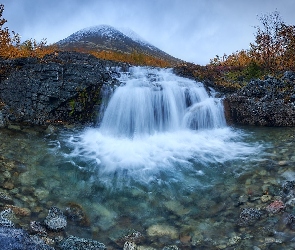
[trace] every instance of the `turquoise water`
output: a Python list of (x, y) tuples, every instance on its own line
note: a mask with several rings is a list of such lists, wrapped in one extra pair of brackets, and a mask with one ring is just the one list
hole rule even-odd
[[(243, 207), (254, 207), (263, 210), (279, 195), (285, 180), (295, 180), (294, 128), (271, 128), (239, 127), (197, 131), (161, 135), (145, 138), (148, 143), (123, 139), (116, 142), (102, 136), (96, 128), (61, 128), (50, 134), (45, 133), (41, 128), (27, 129), (21, 131), (0, 129), (0, 150), (2, 187), (0, 191), (5, 192), (12, 197), (16, 206), (30, 209), (30, 216), (16, 216), (15, 220), (18, 225), (28, 229), (31, 220), (43, 221), (52, 205), (59, 207), (65, 213), (70, 206), (78, 209), (81, 218), (69, 218), (66, 233), (97, 240), (113, 248), (119, 248), (115, 241), (134, 230), (141, 232), (145, 238), (137, 245), (150, 246), (158, 249), (168, 245), (177, 245), (181, 248), (210, 249), (232, 249), (246, 249), (251, 246), (257, 246), (263, 249), (291, 249), (294, 232), (282, 222), (283, 212), (272, 215), (266, 214), (252, 226), (238, 226), (239, 216)], [(139, 159), (135, 158), (140, 154), (139, 148), (144, 148), (148, 154)], [(261, 195), (270, 194), (270, 201), (261, 202)], [(293, 205), (287, 205), (286, 212), (293, 212)], [(124, 155), (114, 159), (114, 155), (120, 152)], [(123, 161), (125, 155), (129, 160)], [(96, 144), (88, 144), (93, 140)], [(128, 145), (128, 151), (124, 146)]]

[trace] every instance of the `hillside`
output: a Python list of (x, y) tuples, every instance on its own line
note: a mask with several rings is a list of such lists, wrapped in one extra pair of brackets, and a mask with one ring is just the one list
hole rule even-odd
[(177, 64), (183, 61), (170, 55), (145, 41), (138, 35), (133, 31), (129, 29), (121, 29), (119, 30), (111, 26), (107, 25), (100, 25), (83, 29), (76, 32), (64, 39), (56, 43), (59, 48), (63, 50), (73, 50), (87, 52), (111, 52), (127, 54), (137, 53), (139, 54), (148, 56), (163, 60), (173, 65)]

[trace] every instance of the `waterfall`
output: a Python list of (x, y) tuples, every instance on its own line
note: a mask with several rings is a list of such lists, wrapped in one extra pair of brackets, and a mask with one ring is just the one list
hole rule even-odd
[(202, 83), (177, 76), (169, 69), (161, 69), (134, 67), (128, 72), (122, 73), (118, 80), (120, 84), (111, 92), (105, 89), (106, 97), (103, 106), (104, 113), (98, 127), (86, 128), (81, 132), (70, 137), (69, 144), (73, 149), (70, 156), (80, 168), (89, 171), (95, 171), (99, 181), (112, 186), (117, 179), (117, 184), (125, 181), (134, 180), (145, 183), (167, 179), (169, 183), (176, 180), (183, 183), (185, 174), (190, 177), (203, 174), (204, 169), (211, 169), (207, 166), (222, 165), (232, 159), (242, 159), (245, 155), (253, 153), (248, 146), (240, 142), (241, 133), (227, 126), (225, 121), (222, 100), (208, 95)]
[(109, 102), (104, 114), (100, 127), (100, 131), (109, 135), (120, 137), (128, 137), (130, 138), (164, 132), (174, 132), (185, 129), (204, 129), (225, 127), (225, 122), (222, 102), (218, 99), (209, 97), (202, 83), (196, 83), (195, 81), (177, 76), (172, 73), (171, 69), (158, 69), (138, 67), (132, 67), (128, 73), (122, 73), (119, 80), (122, 84), (115, 91)]

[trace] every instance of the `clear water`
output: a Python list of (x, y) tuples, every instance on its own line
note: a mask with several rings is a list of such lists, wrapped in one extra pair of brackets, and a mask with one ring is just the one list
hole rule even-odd
[[(147, 105), (151, 110), (149, 120), (158, 115), (153, 112), (155, 101), (168, 107), (178, 104), (183, 108), (166, 113), (165, 108), (160, 119), (156, 119), (148, 125), (134, 122), (126, 125), (135, 116), (145, 116), (141, 111), (135, 111), (132, 104), (128, 104), (132, 111), (125, 113), (127, 117), (116, 117), (113, 110), (109, 108), (110, 114), (103, 119), (100, 128), (62, 128), (49, 135), (37, 128), (18, 131), (4, 129), (0, 130), (0, 152), (2, 180), (3, 185), (0, 191), (6, 191), (14, 200), (16, 206), (28, 208), (32, 211), (31, 216), (19, 218), (18, 224), (27, 229), (31, 220), (43, 221), (50, 207), (54, 205), (64, 210), (74, 204), (82, 210), (85, 216), (83, 223), (69, 220), (66, 232), (77, 236), (95, 239), (113, 248), (121, 248), (114, 242), (132, 230), (140, 231), (145, 237), (139, 245), (151, 246), (158, 249), (175, 244), (181, 248), (206, 249), (232, 249), (250, 249), (254, 246), (267, 249), (290, 249), (293, 245), (292, 236), (294, 232), (278, 222), (282, 219), (282, 214), (269, 216), (255, 225), (243, 227), (238, 225), (239, 215), (244, 206), (264, 207), (270, 203), (262, 203), (259, 198), (267, 192), (273, 197), (278, 194), (283, 181), (295, 179), (294, 128), (227, 127), (220, 113), (220, 102), (204, 94), (202, 86), (198, 85), (189, 88), (190, 96), (199, 96), (187, 103), (187, 89), (191, 82), (181, 79), (181, 83), (175, 93), (171, 92), (162, 98), (150, 92), (150, 87), (132, 98), (142, 97), (134, 105), (139, 106), (143, 96), (150, 95), (153, 102)], [(191, 127), (197, 116), (192, 111), (201, 103), (206, 103), (204, 115), (211, 121), (205, 125)], [(176, 81), (167, 71), (162, 77), (168, 81)], [(113, 100), (114, 108), (117, 112), (121, 106)], [(268, 237), (278, 242), (272, 244), (266, 243)], [(3, 183), (12, 183), (13, 187), (5, 188)], [(270, 228), (277, 233), (268, 234), (266, 228)], [(238, 204), (243, 197), (247, 198), (244, 204)], [(179, 103), (173, 103), (176, 97)]]
[[(284, 181), (295, 179), (294, 139), (295, 129), (291, 128), (227, 128), (216, 133), (239, 135), (224, 141), (217, 139), (217, 146), (212, 146), (206, 149), (206, 145), (211, 143), (203, 138), (197, 144), (205, 143), (197, 154), (189, 157), (184, 161), (168, 162), (167, 168), (156, 165), (153, 170), (145, 169), (142, 174), (138, 168), (129, 173), (123, 169), (116, 171), (101, 170), (94, 157), (87, 158), (88, 154), (72, 157), (73, 148), (67, 139), (74, 135), (79, 139), (80, 136), (94, 129), (64, 129), (49, 136), (34, 130), (21, 131), (0, 130), (0, 155), (5, 163), (13, 163), (16, 167), (11, 171), (11, 177), (5, 180), (15, 184), (13, 190), (0, 189), (8, 192), (14, 199), (17, 206), (28, 208), (33, 212), (30, 217), (21, 218), (19, 223), (26, 228), (31, 220), (43, 221), (52, 204), (64, 210), (71, 202), (82, 207), (89, 221), (88, 226), (69, 221), (67, 233), (98, 240), (110, 246), (116, 246), (113, 241), (133, 229), (141, 232), (146, 236), (144, 244), (158, 247), (169, 244), (183, 244), (177, 239), (161, 236), (155, 238), (147, 235), (148, 229), (154, 225), (169, 225), (180, 235), (187, 235), (191, 237), (190, 242), (185, 244), (208, 247), (225, 244), (235, 235), (244, 235), (244, 243), (255, 245), (262, 244), (266, 236), (262, 234), (259, 227), (240, 228), (236, 225), (242, 208), (236, 205), (240, 196), (251, 195), (258, 198), (264, 194), (263, 186), (268, 185), (270, 194), (275, 195)], [(291, 243), (289, 238), (293, 231), (287, 232), (286, 228), (274, 228), (281, 231), (284, 245), (280, 244), (277, 249), (288, 249)], [(184, 158), (180, 151), (189, 151), (184, 147), (177, 152)], [(287, 161), (287, 166), (280, 166), (281, 161)], [(256, 206), (257, 201), (252, 201), (249, 205)], [(233, 151), (237, 151), (235, 157), (231, 159)], [(221, 149), (224, 154), (216, 152)], [(207, 157), (212, 160), (204, 162)], [(206, 134), (213, 134), (211, 130)], [(246, 238), (246, 232), (250, 237)]]

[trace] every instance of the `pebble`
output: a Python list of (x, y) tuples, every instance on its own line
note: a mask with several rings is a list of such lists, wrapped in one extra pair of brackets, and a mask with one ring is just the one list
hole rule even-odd
[(5, 227), (13, 227), (15, 226), (13, 222), (10, 220), (13, 216), (13, 211), (11, 209), (7, 209), (0, 212), (0, 226)]
[(56, 207), (51, 207), (46, 218), (45, 217), (44, 223), (47, 228), (53, 231), (60, 231), (65, 229), (67, 225), (67, 222), (66, 217), (65, 217), (60, 209)]
[(169, 225), (159, 224), (155, 224), (157, 225), (153, 225), (148, 228), (147, 231), (148, 236), (152, 237), (167, 236), (172, 239), (176, 239), (178, 238), (178, 234), (177, 230), (173, 227)]
[(262, 195), (261, 198), (260, 198), (263, 203), (270, 201), (272, 198), (272, 196), (270, 195)]
[(136, 250), (137, 249), (137, 245), (133, 242), (129, 241), (126, 241), (123, 247), (123, 250)]
[(17, 206), (11, 205), (5, 205), (4, 208), (7, 209), (11, 209), (15, 215), (18, 215), (23, 217), (28, 216), (32, 215), (31, 214), (31, 213), (30, 209), (26, 208), (22, 208)]
[(286, 161), (279, 161), (278, 164), (280, 166), (284, 166), (288, 165), (288, 162)]
[(241, 241), (241, 237), (237, 236), (233, 236), (235, 237), (230, 238), (228, 243), (230, 247), (231, 246), (232, 246), (240, 242)]
[(106, 249), (106, 248), (104, 244), (94, 240), (81, 238), (73, 236), (70, 235), (60, 243), (60, 249), (65, 250), (84, 250), (88, 249), (102, 250)]
[(14, 184), (10, 182), (6, 182), (3, 184), (3, 188), (10, 190), (14, 189)]

